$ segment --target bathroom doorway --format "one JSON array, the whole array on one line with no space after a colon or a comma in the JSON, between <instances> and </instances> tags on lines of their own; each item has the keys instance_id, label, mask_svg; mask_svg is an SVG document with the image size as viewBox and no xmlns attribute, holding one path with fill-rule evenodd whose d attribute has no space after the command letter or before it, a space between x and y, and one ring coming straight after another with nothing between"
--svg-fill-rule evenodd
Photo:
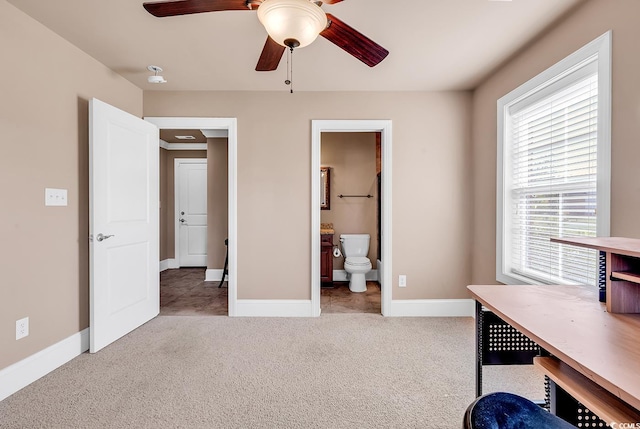
<instances>
[{"instance_id":1,"label":"bathroom doorway","mask_svg":"<svg viewBox=\"0 0 640 429\"><path fill-rule=\"evenodd\" d=\"M377 251L379 235L378 209L380 203L377 179L381 169L380 132L323 132L321 136L321 168L327 171L327 204L321 206L321 253L321 313L381 313L381 290L378 281L377 269L380 256ZM340 239L343 234L354 235L369 241L361 255L347 255ZM351 285L355 282L352 268L347 271L346 266L347 256L351 256L350 261L356 256L365 257L366 266L361 274L361 286ZM327 257L326 252L329 242L333 243L332 254Z\"/></svg>"},{"instance_id":2,"label":"bathroom doorway","mask_svg":"<svg viewBox=\"0 0 640 429\"><path fill-rule=\"evenodd\" d=\"M367 273L367 292L353 293L349 291L346 273L342 267L345 258L335 257L334 280L339 288L336 298L345 311L370 312L384 313L390 307L391 295L391 120L336 120L332 121L312 121L312 304L313 316L321 314L322 301L328 295L321 286L320 273L321 223L332 223L334 233L333 244L339 246L340 234L352 233L369 234L370 238L368 257L373 269ZM330 210L320 210L320 166L336 169L330 176ZM323 159L322 146L323 142L334 148L332 155ZM352 168L347 169L350 159L353 163ZM368 172L362 174L357 171L363 169ZM368 146L371 150L366 150L363 146ZM333 173L338 176L331 179Z\"/></svg>"}]
</instances>

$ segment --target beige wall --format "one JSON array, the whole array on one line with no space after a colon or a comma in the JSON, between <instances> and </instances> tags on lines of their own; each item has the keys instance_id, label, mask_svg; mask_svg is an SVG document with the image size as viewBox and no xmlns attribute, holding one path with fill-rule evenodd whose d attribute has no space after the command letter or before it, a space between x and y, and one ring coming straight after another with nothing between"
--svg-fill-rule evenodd
<instances>
[{"instance_id":1,"label":"beige wall","mask_svg":"<svg viewBox=\"0 0 640 429\"><path fill-rule=\"evenodd\" d=\"M368 255L375 270L377 263L377 185L376 162L376 133L330 133L322 133L321 140L321 165L330 167L330 210L321 210L321 223L333 223L335 232L334 239L334 244L339 245L339 234L369 234L371 238ZM343 270L344 262L344 257L334 258L334 270ZM338 194L351 195L373 195L375 198L338 198Z\"/></svg>"},{"instance_id":2,"label":"beige wall","mask_svg":"<svg viewBox=\"0 0 640 429\"><path fill-rule=\"evenodd\" d=\"M474 220L473 273L472 278L474 283L495 283L496 143L496 103L499 98L607 31L612 30L612 162L611 235L616 236L640 237L640 225L637 214L640 209L640 188L637 173L640 169L640 87L638 83L638 72L640 68L640 57L638 53L640 4L637 0L590 0L585 2L568 17L510 61L476 89L473 99L473 170Z\"/></svg>"},{"instance_id":3,"label":"beige wall","mask_svg":"<svg viewBox=\"0 0 640 429\"><path fill-rule=\"evenodd\" d=\"M228 173L227 138L209 138L208 143L207 158L208 168L207 173L208 177L207 190L208 195L207 208L208 215L207 242L207 267L211 269L222 269L224 264L226 249L224 242L228 234Z\"/></svg>"},{"instance_id":4,"label":"beige wall","mask_svg":"<svg viewBox=\"0 0 640 429\"><path fill-rule=\"evenodd\" d=\"M0 88L0 124L2 147L0 159L0 183L4 187L0 214L0 273L0 370L88 327L88 100L95 97L137 116L142 115L142 91L4 1L0 1L0 50L2 57ZM44 207L44 187L68 189L68 207ZM24 317L30 317L30 336L15 341L15 321Z\"/></svg>"},{"instance_id":5,"label":"beige wall","mask_svg":"<svg viewBox=\"0 0 640 429\"><path fill-rule=\"evenodd\" d=\"M160 251L160 260L170 259L175 257L175 178L174 169L175 159L180 158L207 158L207 150L170 150L160 149Z\"/></svg>"},{"instance_id":6,"label":"beige wall","mask_svg":"<svg viewBox=\"0 0 640 429\"><path fill-rule=\"evenodd\" d=\"M154 91L144 93L144 115L155 116L233 117L238 118L238 299L310 299L311 229L311 119L389 119L393 121L393 246L393 277L392 294L394 299L445 298L467 298L466 287L470 280L471 214L472 207L470 137L471 94L467 92L424 93L392 92L345 92L289 93L284 90L280 92L186 92ZM408 287L398 289L397 274L407 274Z\"/></svg>"}]
</instances>

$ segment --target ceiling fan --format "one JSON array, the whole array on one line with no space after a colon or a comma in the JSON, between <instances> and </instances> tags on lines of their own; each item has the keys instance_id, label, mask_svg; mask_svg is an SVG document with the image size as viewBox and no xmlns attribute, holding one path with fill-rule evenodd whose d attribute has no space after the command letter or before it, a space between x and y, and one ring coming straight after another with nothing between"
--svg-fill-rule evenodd
<instances>
[{"instance_id":1,"label":"ceiling fan","mask_svg":"<svg viewBox=\"0 0 640 429\"><path fill-rule=\"evenodd\" d=\"M286 48L292 49L309 45L319 34L370 67L377 65L389 54L387 50L334 16L323 11L320 7L323 3L332 4L338 3L344 0L326 0L322 1L304 0L171 0L173 1L146 2L142 5L148 12L157 17L164 17L209 12L236 10L257 10L259 19L269 34L257 64L256 71L269 71L276 70Z\"/></svg>"}]
</instances>

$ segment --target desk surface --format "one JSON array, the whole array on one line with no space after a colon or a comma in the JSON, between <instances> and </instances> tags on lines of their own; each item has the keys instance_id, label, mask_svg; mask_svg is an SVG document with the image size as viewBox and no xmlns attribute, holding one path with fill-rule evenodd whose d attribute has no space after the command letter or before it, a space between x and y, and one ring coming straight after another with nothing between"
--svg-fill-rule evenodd
<instances>
[{"instance_id":1,"label":"desk surface","mask_svg":"<svg viewBox=\"0 0 640 429\"><path fill-rule=\"evenodd\" d=\"M582 238L551 238L551 242L595 249L607 252L636 257L640 257L640 239L621 237L584 237Z\"/></svg>"},{"instance_id":2,"label":"desk surface","mask_svg":"<svg viewBox=\"0 0 640 429\"><path fill-rule=\"evenodd\" d=\"M640 314L614 314L606 312L604 305L599 302L595 292L583 286L563 286L557 285L543 286L473 285L468 287L474 298L549 352L633 407L640 409Z\"/></svg>"}]
</instances>

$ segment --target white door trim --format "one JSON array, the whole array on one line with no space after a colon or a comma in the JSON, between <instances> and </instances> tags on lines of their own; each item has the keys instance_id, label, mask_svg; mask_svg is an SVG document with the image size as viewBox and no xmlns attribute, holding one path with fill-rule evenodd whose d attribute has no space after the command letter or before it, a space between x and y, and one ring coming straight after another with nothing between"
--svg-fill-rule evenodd
<instances>
[{"instance_id":1,"label":"white door trim","mask_svg":"<svg viewBox=\"0 0 640 429\"><path fill-rule=\"evenodd\" d=\"M180 194L179 185L180 183L178 171L181 164L202 164L207 165L207 158L175 158L174 161L174 231L174 258L180 266L180 244L179 240L180 228L180 224L179 220L180 216L179 212L180 200Z\"/></svg>"},{"instance_id":2,"label":"white door trim","mask_svg":"<svg viewBox=\"0 0 640 429\"><path fill-rule=\"evenodd\" d=\"M391 310L392 266L391 217L392 209L392 158L392 120L312 120L312 139L311 184L312 193L311 204L311 284L312 316L316 317L320 315L320 180L319 172L321 165L321 132L381 132L382 181L381 240L381 258L383 266L379 276L382 291L381 308L383 316L387 316Z\"/></svg>"},{"instance_id":3,"label":"white door trim","mask_svg":"<svg viewBox=\"0 0 640 429\"><path fill-rule=\"evenodd\" d=\"M238 275L237 274L237 163L237 118L209 118L187 117L145 117L144 119L156 125L161 129L190 129L213 130L226 130L228 139L228 254L229 259L228 266L228 315L232 317L236 316Z\"/></svg>"}]
</instances>

